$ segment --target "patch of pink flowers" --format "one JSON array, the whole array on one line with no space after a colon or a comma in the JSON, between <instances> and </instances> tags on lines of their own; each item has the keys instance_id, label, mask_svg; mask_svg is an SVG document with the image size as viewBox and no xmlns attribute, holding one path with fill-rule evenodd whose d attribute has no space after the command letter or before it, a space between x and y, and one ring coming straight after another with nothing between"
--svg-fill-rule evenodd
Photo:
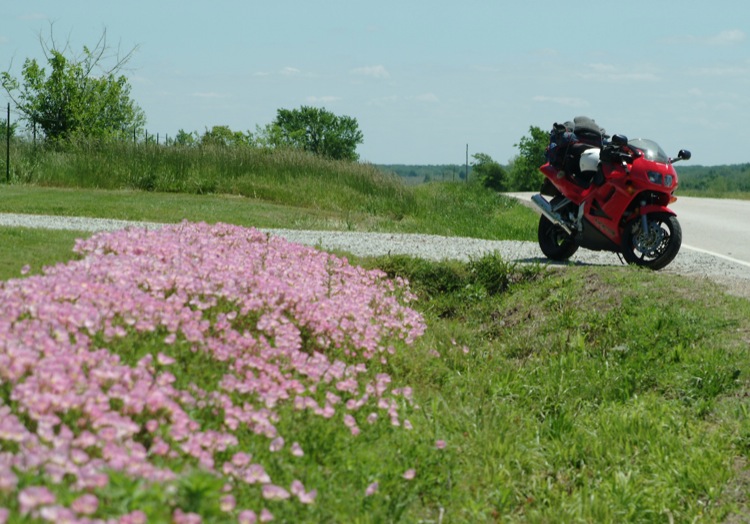
<instances>
[{"instance_id":1,"label":"patch of pink flowers","mask_svg":"<svg viewBox=\"0 0 750 524\"><path fill-rule=\"evenodd\" d=\"M311 412L358 435L363 420L374 424L380 413L395 426L401 423L397 397L410 401L410 389L391 389L389 375L368 373L368 364L385 360L398 344L410 344L425 331L423 318L405 305L413 298L404 282L388 280L383 273L353 266L343 259L250 229L222 224L212 225L184 223L153 231L134 229L98 234L75 245L83 259L45 269L46 274L0 283L0 451L0 495L13 493L23 514L85 520L96 514L100 502L89 492L108 486L110 470L154 482L171 481L180 475L168 467L169 459L192 459L202 468L227 478L228 484L254 484L264 499L313 504L317 490L307 490L299 479L286 486L277 485L250 453L238 449L237 430L256 433L260 447L296 457L305 455L301 445L279 433L277 408L283 404ZM197 354L226 366L224 376L207 391L193 384L182 389L175 386L190 369L180 369L186 355ZM151 333L163 340L152 353L130 362L109 348ZM70 508L62 508L44 485L19 488L19 478L28 474L44 477L46 485L66 484L78 494ZM221 499L221 507L246 522L273 518L265 508L239 508L229 492ZM212 409L220 422L207 429L188 414L196 409ZM175 507L175 521L198 522L199 517ZM140 520L142 512L122 516L122 523Z\"/></svg>"}]
</instances>

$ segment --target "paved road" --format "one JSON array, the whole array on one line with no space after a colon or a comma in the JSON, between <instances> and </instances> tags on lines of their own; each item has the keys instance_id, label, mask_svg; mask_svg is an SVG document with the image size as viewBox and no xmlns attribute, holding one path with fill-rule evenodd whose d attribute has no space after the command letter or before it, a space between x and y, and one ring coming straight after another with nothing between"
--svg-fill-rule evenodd
<instances>
[{"instance_id":1,"label":"paved road","mask_svg":"<svg viewBox=\"0 0 750 524\"><path fill-rule=\"evenodd\" d=\"M677 202L670 206L676 212L683 231L683 248L714 255L724 259L750 267L750 201L738 200L685 197L679 197ZM530 204L531 193L511 193L510 195Z\"/></svg>"},{"instance_id":2,"label":"paved road","mask_svg":"<svg viewBox=\"0 0 750 524\"><path fill-rule=\"evenodd\" d=\"M707 251L711 253L746 263L750 267L750 201L722 199L681 197L671 206L677 215L683 231L683 247Z\"/></svg>"}]
</instances>

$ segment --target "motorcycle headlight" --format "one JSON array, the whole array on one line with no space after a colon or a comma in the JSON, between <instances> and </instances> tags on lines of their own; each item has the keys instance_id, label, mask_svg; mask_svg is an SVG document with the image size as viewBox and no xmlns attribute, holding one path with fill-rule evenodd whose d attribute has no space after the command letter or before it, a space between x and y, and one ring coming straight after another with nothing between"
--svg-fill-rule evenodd
<instances>
[{"instance_id":1,"label":"motorcycle headlight","mask_svg":"<svg viewBox=\"0 0 750 524\"><path fill-rule=\"evenodd\" d=\"M667 187L672 187L674 179L675 178L671 175L666 175L664 178L664 186Z\"/></svg>"},{"instance_id":2,"label":"motorcycle headlight","mask_svg":"<svg viewBox=\"0 0 750 524\"><path fill-rule=\"evenodd\" d=\"M663 175L660 173L652 171L648 171L647 174L649 179L651 183L659 185L662 185L663 181Z\"/></svg>"}]
</instances>

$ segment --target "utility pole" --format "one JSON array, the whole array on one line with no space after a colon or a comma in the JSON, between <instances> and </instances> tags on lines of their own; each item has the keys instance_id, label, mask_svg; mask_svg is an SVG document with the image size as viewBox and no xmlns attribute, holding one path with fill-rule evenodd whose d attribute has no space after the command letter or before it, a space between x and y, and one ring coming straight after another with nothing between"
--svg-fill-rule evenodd
<instances>
[{"instance_id":1,"label":"utility pole","mask_svg":"<svg viewBox=\"0 0 750 524\"><path fill-rule=\"evenodd\" d=\"M466 148L466 154L465 173L465 180L468 184L468 155L469 157L468 152L469 147L467 143Z\"/></svg>"}]
</instances>

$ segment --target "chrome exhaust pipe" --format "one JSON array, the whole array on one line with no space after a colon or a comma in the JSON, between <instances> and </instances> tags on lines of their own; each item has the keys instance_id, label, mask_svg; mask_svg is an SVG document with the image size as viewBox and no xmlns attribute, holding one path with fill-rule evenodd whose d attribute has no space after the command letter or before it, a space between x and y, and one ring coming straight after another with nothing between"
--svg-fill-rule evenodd
<instances>
[{"instance_id":1,"label":"chrome exhaust pipe","mask_svg":"<svg viewBox=\"0 0 750 524\"><path fill-rule=\"evenodd\" d=\"M561 227L564 231L570 235L575 235L569 224L565 223L560 214L552 210L550 203L540 194L536 194L531 197L532 203L536 205L536 210L553 223Z\"/></svg>"}]
</instances>

